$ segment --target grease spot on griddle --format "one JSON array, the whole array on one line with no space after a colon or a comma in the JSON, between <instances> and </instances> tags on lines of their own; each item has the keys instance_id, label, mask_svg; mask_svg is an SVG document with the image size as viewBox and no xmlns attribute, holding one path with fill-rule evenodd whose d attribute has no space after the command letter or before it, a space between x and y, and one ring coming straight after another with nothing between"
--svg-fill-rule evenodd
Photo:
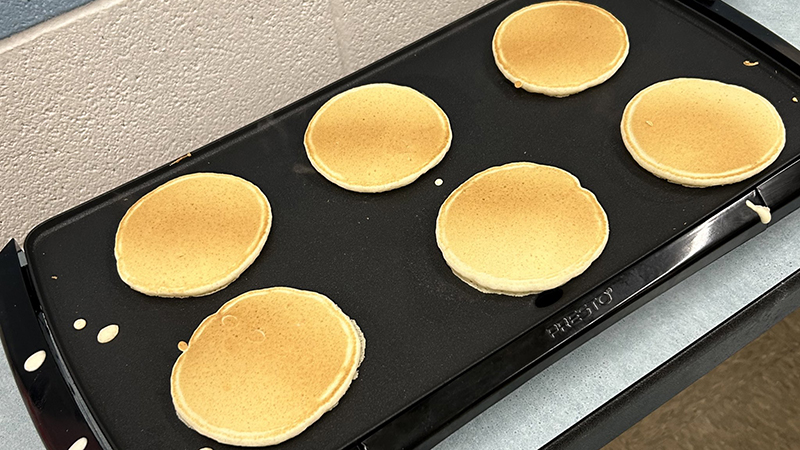
<instances>
[{"instance_id":1,"label":"grease spot on griddle","mask_svg":"<svg viewBox=\"0 0 800 450\"><path fill-rule=\"evenodd\" d=\"M316 173L316 170L311 166L307 164L305 164L295 163L292 169L294 173L301 174L309 174Z\"/></svg>"},{"instance_id":2,"label":"grease spot on griddle","mask_svg":"<svg viewBox=\"0 0 800 450\"><path fill-rule=\"evenodd\" d=\"M81 437L81 438L77 440L70 446L68 450L83 450L87 447L88 442L87 438L83 437Z\"/></svg>"},{"instance_id":3,"label":"grease spot on griddle","mask_svg":"<svg viewBox=\"0 0 800 450\"><path fill-rule=\"evenodd\" d=\"M82 318L79 318L75 320L73 324L73 328L76 330L80 330L84 329L87 324L86 320Z\"/></svg>"},{"instance_id":4,"label":"grease spot on griddle","mask_svg":"<svg viewBox=\"0 0 800 450\"><path fill-rule=\"evenodd\" d=\"M536 296L535 305L540 308L546 307L554 304L561 298L563 294L563 289L557 288L542 292Z\"/></svg>"},{"instance_id":5,"label":"grease spot on griddle","mask_svg":"<svg viewBox=\"0 0 800 450\"><path fill-rule=\"evenodd\" d=\"M101 329L98 333L97 337L97 341L102 344L105 344L112 341L119 333L119 326L115 324L111 324Z\"/></svg>"},{"instance_id":6,"label":"grease spot on griddle","mask_svg":"<svg viewBox=\"0 0 800 450\"><path fill-rule=\"evenodd\" d=\"M43 350L39 350L27 358L24 364L24 369L28 372L33 372L39 369L45 360L46 358L46 352Z\"/></svg>"}]
</instances>

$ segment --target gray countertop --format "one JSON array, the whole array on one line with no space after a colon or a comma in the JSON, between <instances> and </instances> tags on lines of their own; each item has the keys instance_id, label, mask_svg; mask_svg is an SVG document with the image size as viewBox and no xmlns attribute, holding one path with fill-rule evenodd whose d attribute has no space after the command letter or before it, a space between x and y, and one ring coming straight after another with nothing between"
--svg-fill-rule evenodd
<instances>
[{"instance_id":1,"label":"gray countertop","mask_svg":"<svg viewBox=\"0 0 800 450\"><path fill-rule=\"evenodd\" d=\"M786 244L800 242L800 210L771 226L758 236L706 267L603 332L544 371L476 418L437 446L439 450L462 448L491 449L531 449L540 447L684 348L800 267L800 246ZM22 402L7 363L0 363L0 441L5 450L31 450L44 448ZM796 46L800 46L800 16L796 10L796 0L727 0L730 4L754 18Z\"/></svg>"}]
</instances>

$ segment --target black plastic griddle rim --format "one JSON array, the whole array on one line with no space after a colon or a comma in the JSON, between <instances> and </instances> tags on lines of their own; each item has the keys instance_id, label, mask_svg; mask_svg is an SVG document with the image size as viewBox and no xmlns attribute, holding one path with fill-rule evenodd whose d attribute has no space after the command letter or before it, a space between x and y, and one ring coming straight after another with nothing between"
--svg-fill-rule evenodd
<instances>
[{"instance_id":1,"label":"black plastic griddle rim","mask_svg":"<svg viewBox=\"0 0 800 450\"><path fill-rule=\"evenodd\" d=\"M26 407L45 446L51 449L68 449L81 437L87 440L87 449L98 450L102 448L77 403L74 390L69 387L63 375L64 369L57 354L53 353L53 345L48 333L36 298L30 295L33 291L30 286L24 255L19 249L15 241L11 240L0 253L0 335L11 370ZM31 372L24 370L24 364L28 357L40 350L46 351L46 358L40 368Z\"/></svg>"},{"instance_id":2,"label":"black plastic griddle rim","mask_svg":"<svg viewBox=\"0 0 800 450\"><path fill-rule=\"evenodd\" d=\"M800 307L800 270L798 270L687 347L555 438L542 448L548 450L574 450L599 449L716 367Z\"/></svg>"}]
</instances>

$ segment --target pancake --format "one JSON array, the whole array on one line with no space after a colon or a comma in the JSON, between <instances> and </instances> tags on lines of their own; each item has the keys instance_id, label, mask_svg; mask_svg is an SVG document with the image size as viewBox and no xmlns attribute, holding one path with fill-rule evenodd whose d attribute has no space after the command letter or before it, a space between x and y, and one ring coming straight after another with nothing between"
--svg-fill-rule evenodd
<instances>
[{"instance_id":1,"label":"pancake","mask_svg":"<svg viewBox=\"0 0 800 450\"><path fill-rule=\"evenodd\" d=\"M257 186L236 176L212 173L196 173L171 180L142 197L127 212L119 224L114 248L118 272L122 280L132 288L147 295L165 297L188 297L206 295L224 288L237 278L256 258L265 244L271 226L272 216L269 202Z\"/></svg>"},{"instance_id":2,"label":"pancake","mask_svg":"<svg viewBox=\"0 0 800 450\"><path fill-rule=\"evenodd\" d=\"M621 131L624 144L637 163L658 177L689 187L702 187L735 183L759 173L777 159L785 144L785 129L782 119L772 104L763 97L743 87L706 79L680 78L656 83L638 93L628 104L622 116Z\"/></svg>"},{"instance_id":3,"label":"pancake","mask_svg":"<svg viewBox=\"0 0 800 450\"><path fill-rule=\"evenodd\" d=\"M552 1L532 5L516 11L501 22L494 35L492 47L496 64L506 78L526 91L556 97L563 97L577 93L606 81L619 69L628 55L629 47L628 35L624 25L611 14L598 6L574 1Z\"/></svg>"},{"instance_id":4,"label":"pancake","mask_svg":"<svg viewBox=\"0 0 800 450\"><path fill-rule=\"evenodd\" d=\"M282 287L246 292L224 304L218 312L206 318L193 333L186 349L177 359L171 374L171 394L178 417L192 429L221 443L242 446L261 446L278 444L297 435L335 406L357 376L357 370L364 357L365 341L360 329L330 299L318 293Z\"/></svg>"},{"instance_id":5,"label":"pancake","mask_svg":"<svg viewBox=\"0 0 800 450\"><path fill-rule=\"evenodd\" d=\"M558 287L585 271L602 252L607 242L609 231L606 214L592 192L581 187L577 178L565 171L554 167L525 162L518 162L488 169L473 176L453 191L440 208L436 229L437 243L448 265L459 278L482 292L519 296L533 294Z\"/></svg>"},{"instance_id":6,"label":"pancake","mask_svg":"<svg viewBox=\"0 0 800 450\"><path fill-rule=\"evenodd\" d=\"M304 140L307 155L314 168L328 180L348 190L371 193L382 192L408 185L441 161L450 147L452 136L449 120L439 106L427 97L411 88L389 84L371 84L354 88L333 97L320 108L309 123Z\"/></svg>"}]
</instances>

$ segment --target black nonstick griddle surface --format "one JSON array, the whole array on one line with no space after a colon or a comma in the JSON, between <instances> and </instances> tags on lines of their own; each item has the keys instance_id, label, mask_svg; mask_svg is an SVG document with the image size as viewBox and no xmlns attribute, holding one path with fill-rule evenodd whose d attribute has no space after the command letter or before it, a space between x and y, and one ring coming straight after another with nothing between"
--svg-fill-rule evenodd
<instances>
[{"instance_id":1,"label":"black nonstick griddle surface","mask_svg":"<svg viewBox=\"0 0 800 450\"><path fill-rule=\"evenodd\" d=\"M631 43L630 56L617 74L604 84L561 100L516 90L495 67L490 45L495 28L503 18L530 1L503 1L295 104L210 145L172 167L164 167L38 226L25 241L33 280L56 343L84 401L115 449L227 449L185 427L175 415L169 392L169 373L179 353L176 343L189 338L197 325L225 302L248 290L283 285L325 293L359 323L367 339L366 356L359 376L338 406L299 436L277 447L283 449L340 448L354 441L485 356L706 217L798 155L800 106L790 100L800 92L800 82L740 39L672 1L597 0L627 26ZM564 286L561 300L546 306L534 297L514 298L479 293L453 276L435 244L434 227L439 206L450 192L477 171L513 161L531 161L561 167L576 175L597 197L609 216L611 235L604 253L585 273ZM251 267L228 288L207 297L180 300L147 297L128 288L117 276L113 249L116 227L127 209L145 193L176 176L201 171L235 174L257 184L273 204L274 224L264 250ZM761 175L731 186L702 189L684 188L655 178L635 163L621 142L619 124L624 106L639 90L657 81L684 76L710 78L745 86L765 96L776 106L787 126L787 146L779 160ZM449 116L454 134L452 147L443 162L409 186L383 194L356 194L337 187L315 172L305 156L302 140L306 125L321 103L345 89L370 82L388 82L411 86L433 98ZM96 331L112 322L120 325L120 335L106 346L96 343ZM88 327L80 333L71 327L77 317L87 318ZM742 65L745 59L761 61L755 68Z\"/></svg>"}]
</instances>

